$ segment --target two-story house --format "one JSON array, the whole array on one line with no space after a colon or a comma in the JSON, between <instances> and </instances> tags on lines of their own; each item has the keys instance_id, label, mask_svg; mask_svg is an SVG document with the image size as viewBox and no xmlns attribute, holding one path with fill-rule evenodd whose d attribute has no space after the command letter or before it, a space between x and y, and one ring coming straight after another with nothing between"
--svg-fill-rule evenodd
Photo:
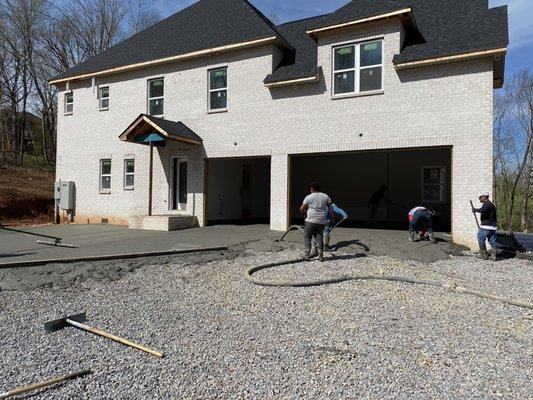
<instances>
[{"instance_id":1,"label":"two-story house","mask_svg":"<svg viewBox=\"0 0 533 400\"><path fill-rule=\"evenodd\" d=\"M384 201L378 208L377 219L384 225L405 224L408 208L425 203L436 210L438 226L451 230L456 243L475 244L475 224L468 201L492 188L492 90L503 85L505 57L508 43L507 7L489 8L487 0L354 0L331 14L275 25L246 0L201 0L196 3L51 80L59 89L57 179L76 182L76 221L126 223L132 215L195 215L199 224L234 221L267 222L273 230L284 230L299 217L298 207L311 181L320 181L324 190L349 213L352 223L365 223L369 217L368 200L377 189L386 184L392 205Z\"/></svg>"}]
</instances>

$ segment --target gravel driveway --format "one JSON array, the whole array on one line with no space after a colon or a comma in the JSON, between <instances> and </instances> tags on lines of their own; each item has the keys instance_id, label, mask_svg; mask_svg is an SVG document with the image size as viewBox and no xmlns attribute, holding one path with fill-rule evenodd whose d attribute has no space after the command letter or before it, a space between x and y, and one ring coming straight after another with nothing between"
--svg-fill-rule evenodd
<instances>
[{"instance_id":1,"label":"gravel driveway","mask_svg":"<svg viewBox=\"0 0 533 400\"><path fill-rule=\"evenodd\" d=\"M337 399L357 398L380 399L527 399L533 392L533 315L531 311L436 288L384 282L351 282L312 288L262 288L246 282L243 276L244 269L254 264L293 258L298 252L286 250L275 253L257 253L197 262L175 261L140 267L113 281L86 280L60 288L0 292L0 335L1 341L0 392L53 376L91 367L92 375L37 393L32 399ZM478 261L470 257L458 257L429 264L378 257L351 258L346 256L326 263L302 263L257 273L266 278L318 278L353 272L384 273L455 282L491 293L529 301L533 301L533 262L522 260L509 260L497 263ZM81 311L87 311L88 323L165 352L166 358L158 359L122 345L70 328L48 335L42 327L45 321Z\"/></svg>"}]
</instances>

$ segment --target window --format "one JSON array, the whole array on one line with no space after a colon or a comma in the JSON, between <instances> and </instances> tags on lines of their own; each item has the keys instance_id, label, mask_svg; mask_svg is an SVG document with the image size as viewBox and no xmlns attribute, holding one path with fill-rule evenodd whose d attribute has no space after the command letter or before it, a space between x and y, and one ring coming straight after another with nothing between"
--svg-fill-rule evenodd
<instances>
[{"instance_id":1,"label":"window","mask_svg":"<svg viewBox=\"0 0 533 400\"><path fill-rule=\"evenodd\" d=\"M227 109L227 67L214 69L209 71L209 110L223 110Z\"/></svg>"},{"instance_id":2,"label":"window","mask_svg":"<svg viewBox=\"0 0 533 400\"><path fill-rule=\"evenodd\" d=\"M100 160L100 191L107 191L111 189L111 159L104 159Z\"/></svg>"},{"instance_id":3,"label":"window","mask_svg":"<svg viewBox=\"0 0 533 400\"><path fill-rule=\"evenodd\" d=\"M64 112L66 115L74 113L73 112L73 107L74 103L73 94L72 92L65 94L65 107Z\"/></svg>"},{"instance_id":4,"label":"window","mask_svg":"<svg viewBox=\"0 0 533 400\"><path fill-rule=\"evenodd\" d=\"M124 188L126 188L130 189L134 187L135 161L134 159L133 159L125 159L124 162Z\"/></svg>"},{"instance_id":5,"label":"window","mask_svg":"<svg viewBox=\"0 0 533 400\"><path fill-rule=\"evenodd\" d=\"M149 115L162 117L164 113L164 78L157 78L159 79L148 80L148 113Z\"/></svg>"},{"instance_id":6,"label":"window","mask_svg":"<svg viewBox=\"0 0 533 400\"><path fill-rule=\"evenodd\" d=\"M109 87L102 87L100 88L99 89L99 109L102 110L107 110L109 107Z\"/></svg>"},{"instance_id":7,"label":"window","mask_svg":"<svg viewBox=\"0 0 533 400\"><path fill-rule=\"evenodd\" d=\"M382 90L383 70L383 40L368 42L333 48L334 95L354 94L367 92L371 91Z\"/></svg>"},{"instance_id":8,"label":"window","mask_svg":"<svg viewBox=\"0 0 533 400\"><path fill-rule=\"evenodd\" d=\"M422 167L422 201L426 202L441 203L446 201L446 168L442 167Z\"/></svg>"}]
</instances>

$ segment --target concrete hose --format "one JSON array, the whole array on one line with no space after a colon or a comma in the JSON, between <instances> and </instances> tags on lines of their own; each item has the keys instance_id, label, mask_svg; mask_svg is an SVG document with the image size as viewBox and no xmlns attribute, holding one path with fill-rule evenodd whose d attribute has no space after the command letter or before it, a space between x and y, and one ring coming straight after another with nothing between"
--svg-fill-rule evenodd
<instances>
[{"instance_id":1,"label":"concrete hose","mask_svg":"<svg viewBox=\"0 0 533 400\"><path fill-rule=\"evenodd\" d=\"M354 280L373 280L399 282L437 287L443 288L452 292L456 292L475 296L486 299L492 300L506 304L533 310L533 304L522 301L516 301L493 295L484 293L466 288L453 283L444 283L433 281L429 281L406 277L378 275L364 275L360 274L350 275L346 275L335 278L324 279L309 281L289 282L283 281L279 282L263 280L253 277L253 274L261 270L287 265L295 264L301 262L301 258L291 260L260 265L249 268L245 273L245 278L250 282L256 285L270 287L309 287L325 285L344 282Z\"/></svg>"}]
</instances>

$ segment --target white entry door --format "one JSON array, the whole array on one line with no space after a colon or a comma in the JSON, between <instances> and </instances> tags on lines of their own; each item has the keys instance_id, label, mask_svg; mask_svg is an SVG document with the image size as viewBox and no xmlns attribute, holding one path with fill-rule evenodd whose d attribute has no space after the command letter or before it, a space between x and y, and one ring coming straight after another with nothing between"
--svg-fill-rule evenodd
<instances>
[{"instance_id":1,"label":"white entry door","mask_svg":"<svg viewBox=\"0 0 533 400\"><path fill-rule=\"evenodd\" d=\"M180 210L185 211L187 208L187 195L188 191L187 172L187 159L183 157L171 157L171 172L170 193L170 210Z\"/></svg>"}]
</instances>

